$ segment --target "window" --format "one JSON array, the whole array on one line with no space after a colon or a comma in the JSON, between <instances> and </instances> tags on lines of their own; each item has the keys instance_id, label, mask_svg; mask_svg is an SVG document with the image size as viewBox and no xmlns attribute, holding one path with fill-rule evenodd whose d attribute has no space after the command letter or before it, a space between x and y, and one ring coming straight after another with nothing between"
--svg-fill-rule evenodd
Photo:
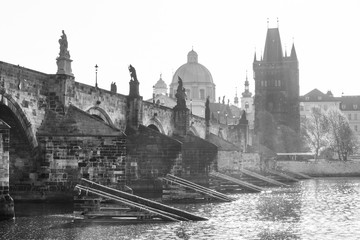
<instances>
[{"instance_id":1,"label":"window","mask_svg":"<svg viewBox=\"0 0 360 240\"><path fill-rule=\"evenodd\" d=\"M264 85L264 81L262 79L261 83L261 87L265 86Z\"/></svg>"},{"instance_id":2,"label":"window","mask_svg":"<svg viewBox=\"0 0 360 240\"><path fill-rule=\"evenodd\" d=\"M351 120L351 113L349 113L348 116L348 120Z\"/></svg>"},{"instance_id":3,"label":"window","mask_svg":"<svg viewBox=\"0 0 360 240\"><path fill-rule=\"evenodd\" d=\"M267 80L265 80L264 83L265 87L267 87Z\"/></svg>"},{"instance_id":4,"label":"window","mask_svg":"<svg viewBox=\"0 0 360 240\"><path fill-rule=\"evenodd\" d=\"M205 100L205 90L204 89L200 89L200 98L201 100Z\"/></svg>"},{"instance_id":5,"label":"window","mask_svg":"<svg viewBox=\"0 0 360 240\"><path fill-rule=\"evenodd\" d=\"M186 93L187 97L190 97L190 89L186 89Z\"/></svg>"},{"instance_id":6,"label":"window","mask_svg":"<svg viewBox=\"0 0 360 240\"><path fill-rule=\"evenodd\" d=\"M278 86L281 87L281 80L278 80Z\"/></svg>"},{"instance_id":7,"label":"window","mask_svg":"<svg viewBox=\"0 0 360 240\"><path fill-rule=\"evenodd\" d=\"M357 120L357 113L354 113L354 120Z\"/></svg>"},{"instance_id":8,"label":"window","mask_svg":"<svg viewBox=\"0 0 360 240\"><path fill-rule=\"evenodd\" d=\"M353 107L355 110L358 108L357 104L354 104Z\"/></svg>"},{"instance_id":9,"label":"window","mask_svg":"<svg viewBox=\"0 0 360 240\"><path fill-rule=\"evenodd\" d=\"M358 126L356 124L354 127L355 132L356 131L358 131Z\"/></svg>"},{"instance_id":10,"label":"window","mask_svg":"<svg viewBox=\"0 0 360 240\"><path fill-rule=\"evenodd\" d=\"M322 97L320 96L318 96L318 100L322 100Z\"/></svg>"},{"instance_id":11,"label":"window","mask_svg":"<svg viewBox=\"0 0 360 240\"><path fill-rule=\"evenodd\" d=\"M342 109L346 109L346 105L344 104L342 104L341 107Z\"/></svg>"},{"instance_id":12,"label":"window","mask_svg":"<svg viewBox=\"0 0 360 240\"><path fill-rule=\"evenodd\" d=\"M304 98L306 99L304 100L307 100L308 102L309 98L308 96Z\"/></svg>"}]
</instances>

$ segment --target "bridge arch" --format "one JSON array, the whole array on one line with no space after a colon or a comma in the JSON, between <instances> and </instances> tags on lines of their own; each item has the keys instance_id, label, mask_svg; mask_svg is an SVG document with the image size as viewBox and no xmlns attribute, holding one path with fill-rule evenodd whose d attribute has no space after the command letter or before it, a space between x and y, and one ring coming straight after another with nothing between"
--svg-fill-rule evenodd
<instances>
[{"instance_id":1,"label":"bridge arch","mask_svg":"<svg viewBox=\"0 0 360 240\"><path fill-rule=\"evenodd\" d=\"M165 134L164 128L163 127L160 121L155 117L154 117L150 119L147 125L149 127L155 130L158 130L160 133Z\"/></svg>"},{"instance_id":2,"label":"bridge arch","mask_svg":"<svg viewBox=\"0 0 360 240\"><path fill-rule=\"evenodd\" d=\"M114 127L114 125L110 117L106 112L105 110L99 107L95 106L91 107L86 111L86 112L99 119L102 120L109 125L113 127Z\"/></svg>"},{"instance_id":3,"label":"bridge arch","mask_svg":"<svg viewBox=\"0 0 360 240\"><path fill-rule=\"evenodd\" d=\"M26 116L19 104L8 94L0 90L0 118L10 126L9 157L9 180L10 186L17 182L27 179L29 172L35 168L38 163L36 162L39 151L37 140L33 132L32 125Z\"/></svg>"},{"instance_id":4,"label":"bridge arch","mask_svg":"<svg viewBox=\"0 0 360 240\"><path fill-rule=\"evenodd\" d=\"M33 148L37 147L38 143L33 131L31 123L27 118L25 114L19 104L12 98L10 94L5 93L4 91L0 91L1 96L0 107L0 118L5 118L8 117L7 121L4 119L3 120L8 123L12 129L16 124L21 127L22 133L27 140L31 146ZM9 124L9 121L11 121L11 117L15 122L11 124L12 123Z\"/></svg>"},{"instance_id":5,"label":"bridge arch","mask_svg":"<svg viewBox=\"0 0 360 240\"><path fill-rule=\"evenodd\" d=\"M189 133L194 135L195 136L199 137L199 133L198 132L194 126L190 126L189 131Z\"/></svg>"}]
</instances>

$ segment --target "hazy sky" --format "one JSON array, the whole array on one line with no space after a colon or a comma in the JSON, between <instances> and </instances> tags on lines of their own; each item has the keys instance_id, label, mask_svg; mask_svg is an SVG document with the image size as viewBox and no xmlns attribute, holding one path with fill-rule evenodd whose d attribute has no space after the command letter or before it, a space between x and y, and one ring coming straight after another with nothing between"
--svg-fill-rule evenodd
<instances>
[{"instance_id":1,"label":"hazy sky","mask_svg":"<svg viewBox=\"0 0 360 240\"><path fill-rule=\"evenodd\" d=\"M59 39L63 29L67 35L72 64L72 68L76 81L91 85L95 84L95 64L99 65L98 74L98 86L109 91L111 82L116 82L119 93L128 94L130 76L127 68L130 63L135 67L140 84L140 93L146 99L151 98L153 86L162 74L164 81L169 85L176 70L187 61L187 53L193 48L198 54L199 62L208 68L212 74L216 87L216 97L225 95L233 102L236 86L240 95L244 90L244 83L247 69L252 92L254 85L252 66L255 50L259 58L264 47L267 28L267 18L269 18L269 28L276 27L279 18L279 26L283 49L289 53L294 41L299 61L300 81L300 94L305 94L315 88L325 92L330 89L335 96L346 95L360 95L360 78L358 72L360 49L360 0L329 1L255 0L251 1L229 0L162 0L129 0L125 1L115 0L79 0L45 1L33 0L12 0L1 2L0 25L1 32L0 49L0 60L49 74L57 72L56 59L59 53Z\"/></svg>"}]
</instances>

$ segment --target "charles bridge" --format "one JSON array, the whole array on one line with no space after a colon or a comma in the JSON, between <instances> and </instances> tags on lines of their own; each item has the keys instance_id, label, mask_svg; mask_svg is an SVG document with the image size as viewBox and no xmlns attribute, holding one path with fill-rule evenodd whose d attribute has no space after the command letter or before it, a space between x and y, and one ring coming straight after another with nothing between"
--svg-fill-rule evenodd
<instances>
[{"instance_id":1,"label":"charles bridge","mask_svg":"<svg viewBox=\"0 0 360 240\"><path fill-rule=\"evenodd\" d=\"M130 88L129 95L117 94L116 85L112 83L110 91L81 83L76 81L71 69L71 61L64 31L60 41L60 52L57 61L58 70L56 74L48 74L0 61L0 132L1 136L0 159L0 194L5 197L9 194L16 199L24 200L31 199L62 199L70 197L72 188L79 178L84 177L101 183L120 188L126 185L134 189L153 192L160 188L157 178L170 173L206 184L208 172L225 162L240 161L241 149L246 142L247 124L246 118L237 125L229 126L210 121L209 112L205 119L191 114L185 105L179 104L185 96L177 96L178 105L172 109L150 102L144 101L139 92L139 84L135 69L130 65ZM178 90L182 92L181 85Z\"/></svg>"}]
</instances>

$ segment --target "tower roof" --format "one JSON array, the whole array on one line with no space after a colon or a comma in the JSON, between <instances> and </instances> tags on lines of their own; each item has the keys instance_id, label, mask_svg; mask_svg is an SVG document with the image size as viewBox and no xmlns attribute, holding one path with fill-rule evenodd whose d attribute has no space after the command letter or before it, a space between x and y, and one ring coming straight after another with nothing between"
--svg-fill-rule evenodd
<instances>
[{"instance_id":1,"label":"tower roof","mask_svg":"<svg viewBox=\"0 0 360 240\"><path fill-rule=\"evenodd\" d=\"M296 53L294 43L292 46L290 57L295 60L297 60L297 54Z\"/></svg>"},{"instance_id":2,"label":"tower roof","mask_svg":"<svg viewBox=\"0 0 360 240\"><path fill-rule=\"evenodd\" d=\"M269 28L267 32L266 40L265 45L264 56L263 60L267 62L278 62L282 60L283 59L283 55L280 37L279 29L277 28Z\"/></svg>"}]
</instances>

